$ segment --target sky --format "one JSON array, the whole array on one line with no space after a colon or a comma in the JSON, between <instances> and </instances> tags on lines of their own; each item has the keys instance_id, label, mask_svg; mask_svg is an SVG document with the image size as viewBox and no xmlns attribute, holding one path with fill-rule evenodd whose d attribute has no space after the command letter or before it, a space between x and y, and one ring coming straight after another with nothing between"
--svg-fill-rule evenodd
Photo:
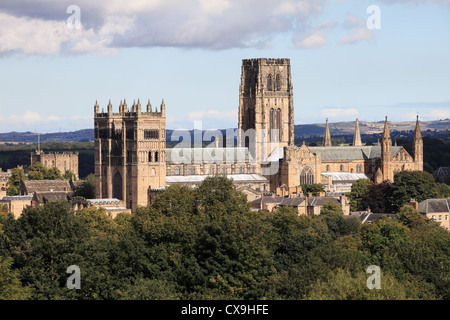
<instances>
[{"instance_id":1,"label":"sky","mask_svg":"<svg viewBox=\"0 0 450 320\"><path fill-rule=\"evenodd\" d=\"M294 123L299 124L347 121L382 121L386 115L390 121L414 121L417 114L423 121L450 118L450 0L206 0L115 0L101 1L79 0L0 0L0 132L27 131L46 133L93 128L93 115L95 102L105 109L110 99L116 113L120 102L125 99L129 107L139 99L144 109L149 98L154 109L165 101L167 129L192 129L200 120L203 129L219 129L237 127L240 77L242 59L257 58L290 58L294 94Z\"/></svg>"}]
</instances>

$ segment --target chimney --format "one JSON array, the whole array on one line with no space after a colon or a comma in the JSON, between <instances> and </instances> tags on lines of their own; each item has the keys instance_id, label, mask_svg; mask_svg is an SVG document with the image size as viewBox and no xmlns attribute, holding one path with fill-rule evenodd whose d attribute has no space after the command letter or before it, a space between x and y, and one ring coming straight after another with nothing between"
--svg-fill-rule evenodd
<instances>
[{"instance_id":1,"label":"chimney","mask_svg":"<svg viewBox=\"0 0 450 320\"><path fill-rule=\"evenodd\" d=\"M309 198L313 197L312 196L312 193L308 193L307 196Z\"/></svg>"},{"instance_id":2,"label":"chimney","mask_svg":"<svg viewBox=\"0 0 450 320\"><path fill-rule=\"evenodd\" d=\"M419 208L419 203L414 199L412 197L409 204L415 209L418 210Z\"/></svg>"}]
</instances>

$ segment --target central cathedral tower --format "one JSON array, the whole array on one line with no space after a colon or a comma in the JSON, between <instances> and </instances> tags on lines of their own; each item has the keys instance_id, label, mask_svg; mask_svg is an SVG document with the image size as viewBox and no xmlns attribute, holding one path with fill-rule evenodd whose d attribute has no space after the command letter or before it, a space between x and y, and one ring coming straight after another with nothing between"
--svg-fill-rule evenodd
<instances>
[{"instance_id":1,"label":"central cathedral tower","mask_svg":"<svg viewBox=\"0 0 450 320\"><path fill-rule=\"evenodd\" d=\"M255 159L263 159L270 154L275 147L294 146L294 123L293 90L291 75L290 59L274 59L260 58L258 59L243 59L242 64L239 106L239 142L240 146L248 148Z\"/></svg>"}]
</instances>

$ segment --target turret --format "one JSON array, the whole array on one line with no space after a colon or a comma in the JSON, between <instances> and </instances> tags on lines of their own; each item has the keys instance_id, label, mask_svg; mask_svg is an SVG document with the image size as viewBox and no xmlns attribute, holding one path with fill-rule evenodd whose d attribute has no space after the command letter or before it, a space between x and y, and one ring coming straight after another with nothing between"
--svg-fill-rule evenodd
<instances>
[{"instance_id":1,"label":"turret","mask_svg":"<svg viewBox=\"0 0 450 320\"><path fill-rule=\"evenodd\" d=\"M147 113L151 113L152 111L152 107L150 101L150 99L148 99L147 109Z\"/></svg>"},{"instance_id":2,"label":"turret","mask_svg":"<svg viewBox=\"0 0 450 320\"><path fill-rule=\"evenodd\" d=\"M355 132L353 142L353 146L362 146L362 144L360 132L358 118L356 120L355 128Z\"/></svg>"},{"instance_id":3,"label":"turret","mask_svg":"<svg viewBox=\"0 0 450 320\"><path fill-rule=\"evenodd\" d=\"M386 115L383 133L381 141L381 159L383 176L383 180L385 180L393 182L393 171L391 170L392 148L392 140L390 134L388 124L387 117Z\"/></svg>"},{"instance_id":4,"label":"turret","mask_svg":"<svg viewBox=\"0 0 450 320\"><path fill-rule=\"evenodd\" d=\"M99 106L97 101L96 100L94 107L94 112L95 114L99 113Z\"/></svg>"},{"instance_id":5,"label":"turret","mask_svg":"<svg viewBox=\"0 0 450 320\"><path fill-rule=\"evenodd\" d=\"M165 115L165 111L166 107L165 106L164 99L162 99L161 108L161 116L164 117Z\"/></svg>"},{"instance_id":6,"label":"turret","mask_svg":"<svg viewBox=\"0 0 450 320\"><path fill-rule=\"evenodd\" d=\"M136 113L138 115L142 114L141 113L141 106L139 98L138 101L135 107Z\"/></svg>"},{"instance_id":7,"label":"turret","mask_svg":"<svg viewBox=\"0 0 450 320\"><path fill-rule=\"evenodd\" d=\"M328 117L326 120L325 132L323 142L323 146L332 146L330 133L329 128L328 121Z\"/></svg>"},{"instance_id":8,"label":"turret","mask_svg":"<svg viewBox=\"0 0 450 320\"><path fill-rule=\"evenodd\" d=\"M108 113L109 114L111 115L113 113L111 101L110 99L107 107Z\"/></svg>"},{"instance_id":9,"label":"turret","mask_svg":"<svg viewBox=\"0 0 450 320\"><path fill-rule=\"evenodd\" d=\"M128 109L125 98L124 100L122 108L123 108L123 113L127 113L128 111Z\"/></svg>"},{"instance_id":10,"label":"turret","mask_svg":"<svg viewBox=\"0 0 450 320\"><path fill-rule=\"evenodd\" d=\"M412 147L415 165L415 170L419 171L423 171L423 141L419 124L418 116L417 115L416 124L413 140Z\"/></svg>"}]
</instances>

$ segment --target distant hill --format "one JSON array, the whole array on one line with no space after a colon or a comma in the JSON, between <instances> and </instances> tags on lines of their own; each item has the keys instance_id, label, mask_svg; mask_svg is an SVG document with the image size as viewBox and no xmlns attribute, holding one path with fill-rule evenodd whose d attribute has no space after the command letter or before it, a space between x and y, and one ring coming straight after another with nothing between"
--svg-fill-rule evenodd
<instances>
[{"instance_id":1,"label":"distant hill","mask_svg":"<svg viewBox=\"0 0 450 320\"><path fill-rule=\"evenodd\" d=\"M39 134L39 138L40 142L48 142L52 141L59 142L63 142L94 141L94 129L84 129L80 130L71 132L45 133ZM35 143L38 141L38 134L33 132L27 131L29 132L18 132L0 133L0 143L5 142L12 142Z\"/></svg>"},{"instance_id":2,"label":"distant hill","mask_svg":"<svg viewBox=\"0 0 450 320\"><path fill-rule=\"evenodd\" d=\"M77 131L39 134L39 138L41 142L47 142L51 141L62 142L85 142L94 140L94 129L85 129ZM38 140L38 134L33 132L18 132L0 133L0 143L36 143ZM301 124L295 125L294 134L297 139L318 136L323 136L324 132L325 122L318 124ZM341 122L329 123L331 136L349 136L354 134L355 121ZM373 122L369 122L359 121L361 135L375 135L383 133L384 121ZM422 132L431 131L431 132L447 130L450 126L450 119L445 120L425 121L420 122ZM389 127L392 132L407 132L415 129L415 121L407 122L389 122ZM167 128L166 140L170 143L173 130ZM220 130L225 133L226 128Z\"/></svg>"}]
</instances>

